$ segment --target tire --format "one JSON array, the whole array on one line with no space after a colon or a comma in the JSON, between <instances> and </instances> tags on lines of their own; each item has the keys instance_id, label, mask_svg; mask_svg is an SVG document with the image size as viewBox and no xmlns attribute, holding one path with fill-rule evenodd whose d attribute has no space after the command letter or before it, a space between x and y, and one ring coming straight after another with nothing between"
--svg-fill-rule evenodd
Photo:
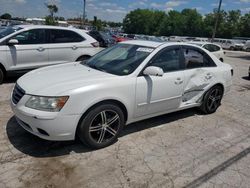
<instances>
[{"instance_id":1,"label":"tire","mask_svg":"<svg viewBox=\"0 0 250 188\"><path fill-rule=\"evenodd\" d=\"M250 52L250 48L248 48L247 47L246 52Z\"/></svg>"},{"instance_id":2,"label":"tire","mask_svg":"<svg viewBox=\"0 0 250 188\"><path fill-rule=\"evenodd\" d=\"M233 51L234 49L234 47L232 46L228 49Z\"/></svg>"},{"instance_id":3,"label":"tire","mask_svg":"<svg viewBox=\"0 0 250 188\"><path fill-rule=\"evenodd\" d=\"M0 67L0 84L2 84L4 80L4 72Z\"/></svg>"},{"instance_id":4,"label":"tire","mask_svg":"<svg viewBox=\"0 0 250 188\"><path fill-rule=\"evenodd\" d=\"M76 61L82 61L87 60L91 57L89 56L83 56L79 57Z\"/></svg>"},{"instance_id":5,"label":"tire","mask_svg":"<svg viewBox=\"0 0 250 188\"><path fill-rule=\"evenodd\" d=\"M123 112L119 107L114 104L102 104L99 106L95 107L89 111L79 123L77 131L77 135L78 137L84 144L93 149L98 149L106 147L114 143L117 139L124 126L124 116Z\"/></svg>"},{"instance_id":6,"label":"tire","mask_svg":"<svg viewBox=\"0 0 250 188\"><path fill-rule=\"evenodd\" d=\"M217 86L212 87L204 96L202 105L200 107L201 111L206 114L210 114L216 112L216 111L221 104L221 102L223 95L223 89L222 87L217 85Z\"/></svg>"},{"instance_id":7,"label":"tire","mask_svg":"<svg viewBox=\"0 0 250 188\"><path fill-rule=\"evenodd\" d=\"M220 58L220 61L223 62L224 62L223 58Z\"/></svg>"}]
</instances>

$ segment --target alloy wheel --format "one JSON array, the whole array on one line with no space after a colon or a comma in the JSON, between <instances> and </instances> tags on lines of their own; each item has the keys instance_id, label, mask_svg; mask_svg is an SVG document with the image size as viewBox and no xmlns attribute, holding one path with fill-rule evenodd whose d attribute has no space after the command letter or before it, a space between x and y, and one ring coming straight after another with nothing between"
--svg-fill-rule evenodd
<instances>
[{"instance_id":1,"label":"alloy wheel","mask_svg":"<svg viewBox=\"0 0 250 188\"><path fill-rule=\"evenodd\" d=\"M120 118L118 114L115 111L111 110L105 110L103 111L102 111L94 117L89 127L89 135L91 139L95 142L99 144L107 142L116 136L117 134L121 123L120 122Z\"/></svg>"},{"instance_id":2,"label":"alloy wheel","mask_svg":"<svg viewBox=\"0 0 250 188\"><path fill-rule=\"evenodd\" d=\"M210 93L210 94L209 98L208 96L207 107L209 111L213 111L217 109L220 104L222 97L222 91L220 89L216 88Z\"/></svg>"}]
</instances>

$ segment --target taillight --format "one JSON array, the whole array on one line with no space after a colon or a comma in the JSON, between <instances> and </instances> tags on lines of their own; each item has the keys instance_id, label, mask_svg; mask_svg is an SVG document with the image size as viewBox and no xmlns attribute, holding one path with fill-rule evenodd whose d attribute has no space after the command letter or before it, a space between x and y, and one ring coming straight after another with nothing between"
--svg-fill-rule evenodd
<instances>
[{"instance_id":1,"label":"taillight","mask_svg":"<svg viewBox=\"0 0 250 188\"><path fill-rule=\"evenodd\" d=\"M231 70L231 76L235 75L234 74L234 72L232 68Z\"/></svg>"},{"instance_id":2,"label":"taillight","mask_svg":"<svg viewBox=\"0 0 250 188\"><path fill-rule=\"evenodd\" d=\"M95 42L90 44L94 47L99 47L99 45L100 47L99 42Z\"/></svg>"}]
</instances>

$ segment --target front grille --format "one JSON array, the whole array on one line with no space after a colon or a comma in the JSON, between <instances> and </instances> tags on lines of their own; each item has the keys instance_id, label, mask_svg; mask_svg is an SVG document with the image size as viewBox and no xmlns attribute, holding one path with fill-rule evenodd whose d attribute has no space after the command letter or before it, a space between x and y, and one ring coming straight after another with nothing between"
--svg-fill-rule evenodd
<instances>
[{"instance_id":1,"label":"front grille","mask_svg":"<svg viewBox=\"0 0 250 188\"><path fill-rule=\"evenodd\" d=\"M16 84L13 91L12 96L12 100L14 104L17 104L25 94L25 91L17 84Z\"/></svg>"}]
</instances>

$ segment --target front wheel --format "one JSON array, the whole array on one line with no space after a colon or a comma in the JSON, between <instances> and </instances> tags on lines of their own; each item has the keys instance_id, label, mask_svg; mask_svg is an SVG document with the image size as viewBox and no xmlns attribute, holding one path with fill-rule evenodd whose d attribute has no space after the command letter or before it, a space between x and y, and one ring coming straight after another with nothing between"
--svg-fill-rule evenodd
<instances>
[{"instance_id":1,"label":"front wheel","mask_svg":"<svg viewBox=\"0 0 250 188\"><path fill-rule=\"evenodd\" d=\"M219 106L220 106L223 95L223 90L221 86L214 86L205 94L203 102L200 108L205 114L210 114L215 112Z\"/></svg>"},{"instance_id":2,"label":"front wheel","mask_svg":"<svg viewBox=\"0 0 250 188\"><path fill-rule=\"evenodd\" d=\"M90 110L89 111L79 124L78 131L77 129L77 134L80 140L91 148L96 149L102 148L110 145L116 141L118 137L119 133L120 133L124 126L124 115L122 111L119 107L114 104L103 104L101 105L96 107Z\"/></svg>"}]
</instances>

